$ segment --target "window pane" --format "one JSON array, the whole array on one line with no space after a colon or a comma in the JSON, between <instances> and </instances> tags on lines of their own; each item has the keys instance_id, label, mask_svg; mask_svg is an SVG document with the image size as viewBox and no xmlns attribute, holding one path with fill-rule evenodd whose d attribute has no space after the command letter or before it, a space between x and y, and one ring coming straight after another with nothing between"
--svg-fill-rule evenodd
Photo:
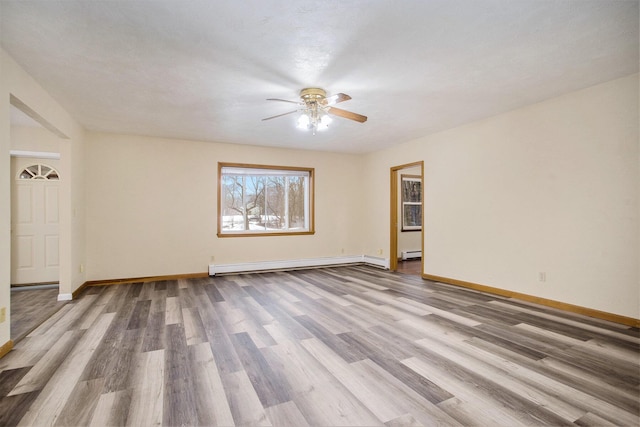
<instances>
[{"instance_id":1,"label":"window pane","mask_svg":"<svg viewBox=\"0 0 640 427\"><path fill-rule=\"evenodd\" d=\"M243 206L243 194L242 177L232 176L224 176L222 183L222 198L223 204L222 221L224 230L242 231L246 229L245 226Z\"/></svg>"},{"instance_id":2,"label":"window pane","mask_svg":"<svg viewBox=\"0 0 640 427\"><path fill-rule=\"evenodd\" d=\"M301 177L291 177L289 180L289 186L288 203L290 228L299 229L303 229L305 226L305 200L304 179Z\"/></svg>"}]
</instances>

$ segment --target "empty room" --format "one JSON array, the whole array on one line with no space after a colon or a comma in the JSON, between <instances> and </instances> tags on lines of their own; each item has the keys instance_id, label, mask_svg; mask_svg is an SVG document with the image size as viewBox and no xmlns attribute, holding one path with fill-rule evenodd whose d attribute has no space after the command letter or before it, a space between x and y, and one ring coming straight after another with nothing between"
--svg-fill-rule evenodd
<instances>
[{"instance_id":1,"label":"empty room","mask_svg":"<svg viewBox=\"0 0 640 427\"><path fill-rule=\"evenodd\" d=\"M638 0L408 0L404 1L58 0L1 0L0 5L0 373L0 425L113 426L135 425L192 426L637 426L640 422L640 5Z\"/></svg>"}]
</instances>

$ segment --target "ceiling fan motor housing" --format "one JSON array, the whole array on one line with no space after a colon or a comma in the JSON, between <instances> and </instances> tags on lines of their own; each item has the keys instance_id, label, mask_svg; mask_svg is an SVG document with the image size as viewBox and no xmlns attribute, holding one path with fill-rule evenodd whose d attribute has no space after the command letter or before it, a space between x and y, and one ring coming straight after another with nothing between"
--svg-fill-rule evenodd
<instances>
[{"instance_id":1,"label":"ceiling fan motor housing","mask_svg":"<svg viewBox=\"0 0 640 427\"><path fill-rule=\"evenodd\" d=\"M326 91L322 89L318 88L306 88L301 90L300 95L301 99L306 103L313 102L318 102L326 98Z\"/></svg>"}]
</instances>

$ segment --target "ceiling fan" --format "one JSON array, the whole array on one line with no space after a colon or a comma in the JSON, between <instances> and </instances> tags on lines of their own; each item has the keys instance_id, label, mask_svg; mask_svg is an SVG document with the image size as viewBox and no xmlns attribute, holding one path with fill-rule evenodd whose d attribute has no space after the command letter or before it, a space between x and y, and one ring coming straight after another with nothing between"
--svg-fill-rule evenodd
<instances>
[{"instance_id":1,"label":"ceiling fan","mask_svg":"<svg viewBox=\"0 0 640 427\"><path fill-rule=\"evenodd\" d=\"M367 117L356 113L333 107L334 104L345 101L350 100L350 96L343 93L340 93L327 97L325 90L318 88L306 88L301 90L300 95L301 101L293 101L275 98L269 98L268 101L277 101L295 104L298 106L295 110L274 116L262 119L264 121L300 112L301 113L296 126L301 129L312 130L315 135L316 130L323 130L327 129L332 120L330 115L333 115L363 123L367 120Z\"/></svg>"}]
</instances>

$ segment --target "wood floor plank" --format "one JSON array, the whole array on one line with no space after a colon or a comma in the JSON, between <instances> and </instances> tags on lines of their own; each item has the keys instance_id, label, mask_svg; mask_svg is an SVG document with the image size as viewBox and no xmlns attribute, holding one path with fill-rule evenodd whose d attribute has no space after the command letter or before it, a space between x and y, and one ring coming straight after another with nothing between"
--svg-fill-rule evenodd
<instances>
[{"instance_id":1,"label":"wood floor plank","mask_svg":"<svg viewBox=\"0 0 640 427\"><path fill-rule=\"evenodd\" d=\"M136 354L140 353L142 334L141 329L127 329L123 334L122 338L119 342L119 347L110 367L110 371L105 374L104 392L111 392L129 389L130 385L133 363Z\"/></svg>"},{"instance_id":2,"label":"wood floor plank","mask_svg":"<svg viewBox=\"0 0 640 427\"><path fill-rule=\"evenodd\" d=\"M182 313L179 299L176 295L172 297L166 297L165 325L176 324L181 323L182 320L181 315Z\"/></svg>"},{"instance_id":3,"label":"wood floor plank","mask_svg":"<svg viewBox=\"0 0 640 427\"><path fill-rule=\"evenodd\" d=\"M0 397L8 395L24 377L26 374L32 370L32 367L23 367L19 368L13 369L8 369L0 372Z\"/></svg>"},{"instance_id":4,"label":"wood floor plank","mask_svg":"<svg viewBox=\"0 0 640 427\"><path fill-rule=\"evenodd\" d=\"M164 384L163 425L197 425L197 417L196 400L194 394L194 378L191 371L191 365L188 355L184 326L180 324L169 324L166 329L166 344L164 368L165 375Z\"/></svg>"},{"instance_id":5,"label":"wood floor plank","mask_svg":"<svg viewBox=\"0 0 640 427\"><path fill-rule=\"evenodd\" d=\"M263 407L268 407L289 401L291 399L287 390L286 380L278 375L271 368L264 358L260 351L247 332L232 334L231 340L247 375Z\"/></svg>"},{"instance_id":6,"label":"wood floor plank","mask_svg":"<svg viewBox=\"0 0 640 427\"><path fill-rule=\"evenodd\" d=\"M310 427L310 425L299 410L294 401L289 401L266 408L266 413L270 421L273 426L287 426L306 427Z\"/></svg>"},{"instance_id":7,"label":"wood floor plank","mask_svg":"<svg viewBox=\"0 0 640 427\"><path fill-rule=\"evenodd\" d=\"M110 427L125 426L131 402L131 390L121 390L114 392L100 394L92 415L91 420L88 425L92 427Z\"/></svg>"},{"instance_id":8,"label":"wood floor plank","mask_svg":"<svg viewBox=\"0 0 640 427\"><path fill-rule=\"evenodd\" d=\"M196 401L196 410L198 418L198 424L210 426L216 425L225 426L230 426L234 425L233 417L228 403L223 385L209 343L202 343L189 346L189 353L192 371L194 379L194 394Z\"/></svg>"},{"instance_id":9,"label":"wood floor plank","mask_svg":"<svg viewBox=\"0 0 640 427\"><path fill-rule=\"evenodd\" d=\"M19 425L24 416L40 393L40 391L35 391L12 396L7 396L0 398L0 425L5 426L14 426Z\"/></svg>"},{"instance_id":10,"label":"wood floor plank","mask_svg":"<svg viewBox=\"0 0 640 427\"><path fill-rule=\"evenodd\" d=\"M72 426L89 425L104 385L104 379L100 378L91 380L78 382L71 393L67 401L55 423L56 426Z\"/></svg>"},{"instance_id":11,"label":"wood floor plank","mask_svg":"<svg viewBox=\"0 0 640 427\"><path fill-rule=\"evenodd\" d=\"M147 327L145 328L141 351L145 352L150 351L160 350L165 348L165 323L166 325L165 316L165 311L164 309L157 311L153 311L149 314L149 318L147 323Z\"/></svg>"},{"instance_id":12,"label":"wood floor plank","mask_svg":"<svg viewBox=\"0 0 640 427\"><path fill-rule=\"evenodd\" d=\"M242 426L272 426L271 422L267 416L258 396L255 391L247 374L243 371L222 374L221 377L227 396L228 401L235 425Z\"/></svg>"},{"instance_id":13,"label":"wood floor plank","mask_svg":"<svg viewBox=\"0 0 640 427\"><path fill-rule=\"evenodd\" d=\"M191 345L206 342L206 332L197 308L182 308L182 314L187 345Z\"/></svg>"},{"instance_id":14,"label":"wood floor plank","mask_svg":"<svg viewBox=\"0 0 640 427\"><path fill-rule=\"evenodd\" d=\"M165 371L165 350L157 350L138 354L136 358L135 372L135 376L132 382L135 386L131 389L131 401L127 417L126 425L131 426L154 425L162 425L163 421Z\"/></svg>"},{"instance_id":15,"label":"wood floor plank","mask_svg":"<svg viewBox=\"0 0 640 427\"><path fill-rule=\"evenodd\" d=\"M138 329L146 327L147 322L150 309L151 305L151 300L138 300L136 304L126 329Z\"/></svg>"}]
</instances>

